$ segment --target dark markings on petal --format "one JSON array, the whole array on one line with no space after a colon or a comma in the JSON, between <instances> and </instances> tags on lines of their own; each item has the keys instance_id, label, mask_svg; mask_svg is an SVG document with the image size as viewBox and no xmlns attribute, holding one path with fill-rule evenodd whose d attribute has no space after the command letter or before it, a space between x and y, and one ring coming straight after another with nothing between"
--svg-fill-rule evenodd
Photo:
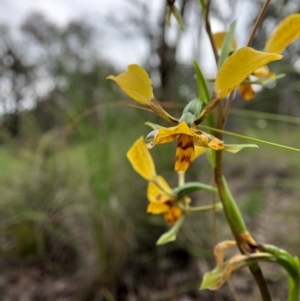
<instances>
[{"instance_id":1,"label":"dark markings on petal","mask_svg":"<svg viewBox=\"0 0 300 301\"><path fill-rule=\"evenodd\" d=\"M180 161L182 162L186 162L190 163L191 161L191 156L189 155L184 155L181 159Z\"/></svg>"},{"instance_id":2,"label":"dark markings on petal","mask_svg":"<svg viewBox=\"0 0 300 301\"><path fill-rule=\"evenodd\" d=\"M163 203L165 204L169 207L171 208L173 205L173 201L171 200L169 200Z\"/></svg>"},{"instance_id":3,"label":"dark markings on petal","mask_svg":"<svg viewBox=\"0 0 300 301\"><path fill-rule=\"evenodd\" d=\"M188 141L184 146L181 141L178 143L178 147L184 150L189 149L187 148L192 148L194 144L193 145L193 140L189 140L191 141Z\"/></svg>"},{"instance_id":4,"label":"dark markings on petal","mask_svg":"<svg viewBox=\"0 0 300 301\"><path fill-rule=\"evenodd\" d=\"M158 194L156 197L156 200L159 201L161 200L162 196L162 194Z\"/></svg>"}]
</instances>

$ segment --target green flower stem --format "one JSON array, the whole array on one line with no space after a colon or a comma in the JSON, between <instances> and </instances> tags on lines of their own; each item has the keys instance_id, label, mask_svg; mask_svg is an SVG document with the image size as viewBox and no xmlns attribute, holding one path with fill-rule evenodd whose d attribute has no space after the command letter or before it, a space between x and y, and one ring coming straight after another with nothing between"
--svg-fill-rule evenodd
<instances>
[{"instance_id":1,"label":"green flower stem","mask_svg":"<svg viewBox=\"0 0 300 301\"><path fill-rule=\"evenodd\" d=\"M263 245L262 246L262 250L271 254L275 257L277 263L280 265L288 272L289 276L289 284L288 301L298 301L299 299L300 287L300 276L299 261L297 257L294 257L286 251L277 247L272 245L265 244Z\"/></svg>"},{"instance_id":2,"label":"green flower stem","mask_svg":"<svg viewBox=\"0 0 300 301\"><path fill-rule=\"evenodd\" d=\"M203 13L206 9L206 5L205 0L199 0Z\"/></svg>"},{"instance_id":3,"label":"green flower stem","mask_svg":"<svg viewBox=\"0 0 300 301\"><path fill-rule=\"evenodd\" d=\"M227 135L239 138L257 142L263 144L273 146L284 149L300 153L300 149L295 148L279 144L251 137L238 134L222 130L212 128L207 126L202 125L198 127L212 130L218 133L223 133Z\"/></svg>"},{"instance_id":4,"label":"green flower stem","mask_svg":"<svg viewBox=\"0 0 300 301\"><path fill-rule=\"evenodd\" d=\"M179 184L179 187L178 187L173 190L178 196L179 197L186 195L189 193L200 190L204 190L216 193L218 192L216 188L212 186L199 182L189 182L185 184Z\"/></svg>"},{"instance_id":5,"label":"green flower stem","mask_svg":"<svg viewBox=\"0 0 300 301\"><path fill-rule=\"evenodd\" d=\"M217 151L215 154L215 181L219 191L219 195L222 202L227 219L233 234L242 253L245 253L241 246L241 235L244 231L241 230L247 230L242 216L228 188L226 181L222 174L222 152ZM251 272L260 290L263 301L271 301L271 296L265 279L258 264L256 263L249 266ZM222 99L218 99L217 95L214 92L210 100L195 122L198 126L213 110L213 109L219 105ZM218 56L211 32L209 21L209 10L210 0L208 0L205 12L206 29L213 49L216 63L218 66ZM264 13L265 9L270 1L266 0L265 4L261 11L253 29L248 44L250 44ZM224 120L227 116L227 112L225 117L223 114L222 106L218 108L217 128L222 129L224 124ZM212 119L208 118L207 122L211 128L215 125ZM222 133L220 132L217 136L222 140ZM199 4L203 4L201 0ZM228 105L227 111L230 109Z\"/></svg>"},{"instance_id":6,"label":"green flower stem","mask_svg":"<svg viewBox=\"0 0 300 301\"><path fill-rule=\"evenodd\" d=\"M288 297L288 301L298 301L299 299L299 291L300 293L299 284L299 279L296 281L289 277L288 282L289 280L289 288Z\"/></svg>"},{"instance_id":7,"label":"green flower stem","mask_svg":"<svg viewBox=\"0 0 300 301\"><path fill-rule=\"evenodd\" d=\"M157 181L157 178L154 178L152 181L155 185L159 187L163 192L173 198L174 198L178 195L172 191L169 191L165 190L165 188L161 185L159 181Z\"/></svg>"},{"instance_id":8,"label":"green flower stem","mask_svg":"<svg viewBox=\"0 0 300 301\"><path fill-rule=\"evenodd\" d=\"M179 188L185 185L185 172L181 171L177 172L178 176L178 188ZM188 200L186 196L184 195L183 199L184 203L184 206L187 208L189 208L189 204L187 200ZM180 207L180 203L178 201L177 205ZM178 195L176 196L180 198L180 196ZM172 191L176 193L174 190Z\"/></svg>"},{"instance_id":9,"label":"green flower stem","mask_svg":"<svg viewBox=\"0 0 300 301\"><path fill-rule=\"evenodd\" d=\"M225 179L222 173L222 152L216 151L216 157L215 180L219 191L219 195L221 200L223 204L224 211L228 221L229 225L234 236L241 253L246 254L245 250L243 250L241 246L243 241L241 235L242 233L247 231L247 229L242 216L230 191L228 187ZM248 266L260 290L261 296L263 301L272 301L271 296L268 287L267 283L263 275L259 265L256 263L254 263ZM222 139L222 134L219 134L217 138Z\"/></svg>"},{"instance_id":10,"label":"green flower stem","mask_svg":"<svg viewBox=\"0 0 300 301\"><path fill-rule=\"evenodd\" d=\"M180 171L176 174L178 174L178 186L180 187L184 185L185 183L185 172L180 172Z\"/></svg>"},{"instance_id":11,"label":"green flower stem","mask_svg":"<svg viewBox=\"0 0 300 301\"><path fill-rule=\"evenodd\" d=\"M216 152L215 179L216 183L219 190L219 195L221 200L223 204L224 210L230 227L240 250L243 254L247 253L247 250L244 250L242 246L246 244L243 242L241 234L247 231L247 229L242 216L230 191L228 187L225 179L222 173L222 156L223 152L218 151ZM268 287L268 285L263 275L260 267L257 262L252 264L248 266L259 288L261 295L263 301L271 301L272 299ZM218 113L217 126L219 129L223 128L223 115L219 114ZM216 136L222 141L222 130L218 130Z\"/></svg>"},{"instance_id":12,"label":"green flower stem","mask_svg":"<svg viewBox=\"0 0 300 301\"><path fill-rule=\"evenodd\" d=\"M235 230L240 234L246 232L247 230L246 226L240 211L237 206L235 201L230 191L225 178L223 175L222 179L222 183L221 187L223 196L226 203L227 211L227 217L231 224L234 225Z\"/></svg>"},{"instance_id":13,"label":"green flower stem","mask_svg":"<svg viewBox=\"0 0 300 301\"><path fill-rule=\"evenodd\" d=\"M217 202L216 204L207 205L203 206L189 207L184 206L179 203L178 202L178 207L184 211L186 213L193 213L206 212L214 210L216 211L220 211L223 207L223 206L221 202Z\"/></svg>"}]
</instances>

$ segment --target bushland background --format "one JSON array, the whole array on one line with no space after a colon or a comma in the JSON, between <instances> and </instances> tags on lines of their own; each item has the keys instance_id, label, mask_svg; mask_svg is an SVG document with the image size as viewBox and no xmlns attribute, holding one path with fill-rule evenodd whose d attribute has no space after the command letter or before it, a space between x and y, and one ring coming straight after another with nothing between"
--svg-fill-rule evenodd
<instances>
[{"instance_id":1,"label":"bushland background","mask_svg":"<svg viewBox=\"0 0 300 301\"><path fill-rule=\"evenodd\" d=\"M213 77L214 68L210 46L199 41L207 39L201 25L202 19L198 2L193 0L178 1L186 26L186 32L181 34L174 20L171 29L164 24L165 4L157 2L154 16L151 1L123 1L105 16L99 16L100 28L84 16L59 25L44 12L34 10L15 26L4 17L0 29L0 243L0 300L11 301L26 300L95 301L178 300L234 300L226 284L218 292L198 291L202 275L214 266L212 250L217 239L230 239L231 235L222 213L218 214L217 228L215 230L212 214L195 215L188 219L175 243L157 247L155 241L167 229L162 217L146 215L146 182L133 171L124 155L134 140L150 131L143 123L147 121L165 124L152 114L127 106L131 102L106 76L122 72L127 63L139 63L147 69L153 79L156 96L172 114L179 116L181 108L197 94L191 59L196 58L209 77ZM260 145L259 149L245 150L235 155L225 155L225 172L250 230L258 241L273 243L299 256L300 252L299 191L300 165L299 154ZM231 131L299 148L300 100L300 44L298 40L285 51L283 61L271 66L279 73L287 73L286 77L264 88L252 102L245 102L236 94L227 127ZM212 1L211 14L213 31L228 27L234 16L238 16L238 42L245 43L262 1L228 1ZM267 37L278 22L290 13L300 11L299 1L279 0L272 1L253 43L254 48L262 50ZM159 172L175 185L174 163L169 154L174 152L174 144L156 147L152 152ZM269 264L264 266L275 300L285 300L287 285L284 271ZM242 300L258 300L258 293L249 274L245 270L231 280ZM198 159L189 170L188 179L212 183L212 173L205 157ZM131 56L124 58L128 42L136 52L136 45L142 45L137 52L138 62ZM195 203L203 204L212 201L209 194L201 193L194 196ZM110 48L120 50L108 59ZM129 8L119 13L124 2ZM98 1L104 7L110 1ZM228 137L227 141L239 142ZM246 3L249 7L245 14Z\"/></svg>"}]
</instances>

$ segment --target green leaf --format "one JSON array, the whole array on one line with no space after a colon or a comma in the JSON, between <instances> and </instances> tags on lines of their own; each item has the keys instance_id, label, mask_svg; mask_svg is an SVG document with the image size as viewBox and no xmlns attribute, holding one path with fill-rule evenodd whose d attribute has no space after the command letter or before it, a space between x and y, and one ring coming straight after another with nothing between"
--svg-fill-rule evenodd
<instances>
[{"instance_id":1,"label":"green leaf","mask_svg":"<svg viewBox=\"0 0 300 301\"><path fill-rule=\"evenodd\" d=\"M176 240L177 234L179 231L182 225L185 218L185 216L181 216L179 220L172 226L170 230L160 236L161 237L157 240L156 245L162 245Z\"/></svg>"},{"instance_id":2,"label":"green leaf","mask_svg":"<svg viewBox=\"0 0 300 301\"><path fill-rule=\"evenodd\" d=\"M200 100L201 100L206 104L208 103L210 98L210 94L207 86L206 81L197 62L194 59L193 64L196 73L196 77L198 92L198 96Z\"/></svg>"},{"instance_id":3,"label":"green leaf","mask_svg":"<svg viewBox=\"0 0 300 301\"><path fill-rule=\"evenodd\" d=\"M206 5L205 0L199 0L202 10L202 11L204 15L206 9Z\"/></svg>"},{"instance_id":4,"label":"green leaf","mask_svg":"<svg viewBox=\"0 0 300 301\"><path fill-rule=\"evenodd\" d=\"M210 98L210 94L206 81L200 68L196 61L194 59L193 64L195 71L198 91L198 95L199 99L203 101L204 104L207 104L209 102ZM215 123L213 114L212 114L208 116L207 121L208 125L212 127L213 127ZM197 115L197 118L202 114L200 113L198 117ZM207 156L209 156L208 153Z\"/></svg>"},{"instance_id":5,"label":"green leaf","mask_svg":"<svg viewBox=\"0 0 300 301\"><path fill-rule=\"evenodd\" d=\"M257 262L264 261L274 261L274 257L267 253L254 253L247 255L236 255L232 257L228 260L219 265L211 271L206 273L203 278L201 283L200 290L205 289L217 290L229 279L233 273L247 266Z\"/></svg>"},{"instance_id":6,"label":"green leaf","mask_svg":"<svg viewBox=\"0 0 300 301\"><path fill-rule=\"evenodd\" d=\"M288 278L289 288L288 297L288 301L298 301L299 299L300 287L299 288L300 282L300 273L299 260L296 256L292 256L291 254L284 250L277 247L277 246L266 244L262 244L260 248L264 251L262 252L267 252L273 256L276 262L280 265L285 269L289 276Z\"/></svg>"},{"instance_id":7,"label":"green leaf","mask_svg":"<svg viewBox=\"0 0 300 301\"><path fill-rule=\"evenodd\" d=\"M236 153L243 149L244 148L257 148L259 147L255 144L225 144L224 146L224 150L231 153Z\"/></svg>"},{"instance_id":8,"label":"green leaf","mask_svg":"<svg viewBox=\"0 0 300 301\"><path fill-rule=\"evenodd\" d=\"M230 54L232 51L232 43L234 39L235 28L236 26L236 21L234 21L231 25L229 30L223 41L221 49L221 53L218 62L218 69L219 69Z\"/></svg>"},{"instance_id":9,"label":"green leaf","mask_svg":"<svg viewBox=\"0 0 300 301\"><path fill-rule=\"evenodd\" d=\"M174 5L170 6L171 11L180 27L180 28L183 32L185 30L183 21L181 15L179 11L176 7L177 6Z\"/></svg>"},{"instance_id":10,"label":"green leaf","mask_svg":"<svg viewBox=\"0 0 300 301\"><path fill-rule=\"evenodd\" d=\"M223 271L227 264L226 262L225 262L209 272L205 273L205 274L203 277L202 282L200 288L200 290L207 289L215 289L216 286L222 277Z\"/></svg>"},{"instance_id":11,"label":"green leaf","mask_svg":"<svg viewBox=\"0 0 300 301\"><path fill-rule=\"evenodd\" d=\"M179 199L187 195L192 192L200 190L204 190L212 192L217 193L217 189L215 187L198 182L190 182L174 189L173 191L177 194L177 198Z\"/></svg>"},{"instance_id":12,"label":"green leaf","mask_svg":"<svg viewBox=\"0 0 300 301\"><path fill-rule=\"evenodd\" d=\"M150 127L155 130L159 129L162 127L159 125L154 123L148 122L147 122L144 124Z\"/></svg>"},{"instance_id":13,"label":"green leaf","mask_svg":"<svg viewBox=\"0 0 300 301\"><path fill-rule=\"evenodd\" d=\"M267 244L263 244L262 247L265 253L266 252L267 252L271 254L275 257L277 263L281 265L288 273L293 280L298 281L299 281L300 277L299 263L299 259L298 258L293 256L289 253L283 249L281 249L276 246Z\"/></svg>"},{"instance_id":14,"label":"green leaf","mask_svg":"<svg viewBox=\"0 0 300 301\"><path fill-rule=\"evenodd\" d=\"M171 18L172 12L169 6L166 13L165 21L168 26L172 25L171 24Z\"/></svg>"}]
</instances>

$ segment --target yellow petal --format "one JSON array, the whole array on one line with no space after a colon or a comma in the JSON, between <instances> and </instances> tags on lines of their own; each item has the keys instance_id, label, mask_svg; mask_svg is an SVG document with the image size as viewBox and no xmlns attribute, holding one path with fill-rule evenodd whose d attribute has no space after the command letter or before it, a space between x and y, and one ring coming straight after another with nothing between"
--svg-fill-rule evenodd
<instances>
[{"instance_id":1,"label":"yellow petal","mask_svg":"<svg viewBox=\"0 0 300 301\"><path fill-rule=\"evenodd\" d=\"M282 55L274 53L270 53L257 51L249 47L243 47L234 53L229 57L225 61L221 67L217 75L215 85L215 93L217 98L219 99L223 98L232 91L240 84L251 74L260 67L265 65L273 61L282 59Z\"/></svg>"},{"instance_id":2,"label":"yellow petal","mask_svg":"<svg viewBox=\"0 0 300 301\"><path fill-rule=\"evenodd\" d=\"M283 19L275 29L267 41L265 47L265 51L270 52L280 53L284 51L286 47L290 45L293 42L300 37L300 14L298 13L296 14L292 14Z\"/></svg>"},{"instance_id":3,"label":"yellow petal","mask_svg":"<svg viewBox=\"0 0 300 301\"><path fill-rule=\"evenodd\" d=\"M251 84L240 84L238 88L239 92L244 99L248 101L248 100L252 100L255 96L255 93L253 89L252 88Z\"/></svg>"},{"instance_id":4,"label":"yellow petal","mask_svg":"<svg viewBox=\"0 0 300 301\"><path fill-rule=\"evenodd\" d=\"M147 209L147 213L157 214L161 214L167 212L169 210L169 206L167 204L163 203L149 203Z\"/></svg>"},{"instance_id":5,"label":"yellow petal","mask_svg":"<svg viewBox=\"0 0 300 301\"><path fill-rule=\"evenodd\" d=\"M155 181L159 183L160 187L158 186L153 182L149 182L147 192L147 196L150 203L163 203L168 202L173 200L168 193L173 191L163 177L159 176L157 176L155 180Z\"/></svg>"},{"instance_id":6,"label":"yellow petal","mask_svg":"<svg viewBox=\"0 0 300 301\"><path fill-rule=\"evenodd\" d=\"M178 136L182 134L185 134L190 136L194 136L194 134L190 127L185 123L187 122L181 122L179 125L172 127L167 128L163 127L160 128L157 133L153 140L153 145L167 143L173 140Z\"/></svg>"},{"instance_id":7,"label":"yellow petal","mask_svg":"<svg viewBox=\"0 0 300 301\"><path fill-rule=\"evenodd\" d=\"M225 252L228 248L235 246L236 246L236 241L228 240L224 241L223 241L217 244L214 249L214 255L216 262L216 264L217 266L222 264L224 262L224 258Z\"/></svg>"},{"instance_id":8,"label":"yellow petal","mask_svg":"<svg viewBox=\"0 0 300 301\"><path fill-rule=\"evenodd\" d=\"M111 75L106 78L110 79L116 82L125 93L130 97L136 101L144 105L148 105L151 103L151 99L154 98L152 84L152 82L147 73L143 68L136 64L132 64L128 66L128 70L121 74L117 76L113 76Z\"/></svg>"},{"instance_id":9,"label":"yellow petal","mask_svg":"<svg viewBox=\"0 0 300 301\"><path fill-rule=\"evenodd\" d=\"M175 204L174 203L164 215L166 222L171 225L172 224L173 224L180 218L181 214L181 209Z\"/></svg>"},{"instance_id":10,"label":"yellow petal","mask_svg":"<svg viewBox=\"0 0 300 301\"><path fill-rule=\"evenodd\" d=\"M185 134L181 134L179 137L177 144L176 153L175 171L186 171L193 160L194 160L195 154L194 146L193 137Z\"/></svg>"},{"instance_id":11,"label":"yellow petal","mask_svg":"<svg viewBox=\"0 0 300 301\"><path fill-rule=\"evenodd\" d=\"M206 133L199 130L194 130L195 136L196 141L201 145L206 147L209 142L213 139L213 136L210 135Z\"/></svg>"},{"instance_id":12,"label":"yellow petal","mask_svg":"<svg viewBox=\"0 0 300 301\"><path fill-rule=\"evenodd\" d=\"M202 146L210 148L214 150L219 150L224 149L224 142L213 136L202 131L198 130L196 131L195 129L195 136L194 136L197 143Z\"/></svg>"},{"instance_id":13,"label":"yellow petal","mask_svg":"<svg viewBox=\"0 0 300 301\"><path fill-rule=\"evenodd\" d=\"M269 78L275 77L275 74L274 73L270 73L270 71L268 67L269 66L263 66L259 68L252 73L255 77L264 78L266 77Z\"/></svg>"},{"instance_id":14,"label":"yellow petal","mask_svg":"<svg viewBox=\"0 0 300 301\"><path fill-rule=\"evenodd\" d=\"M224 142L220 140L217 138L213 137L213 139L208 143L208 147L211 149L216 150L220 150L224 149Z\"/></svg>"},{"instance_id":15,"label":"yellow petal","mask_svg":"<svg viewBox=\"0 0 300 301\"><path fill-rule=\"evenodd\" d=\"M205 154L206 149L207 148L195 145L194 147L195 151L195 156L194 160L198 157L202 155L204 152Z\"/></svg>"},{"instance_id":16,"label":"yellow petal","mask_svg":"<svg viewBox=\"0 0 300 301\"><path fill-rule=\"evenodd\" d=\"M224 39L227 34L227 32L225 31L221 31L223 32L218 32L213 34L213 39L216 47L219 51L221 49L222 45ZM237 44L235 39L233 39L232 44L231 46L233 51L235 51L237 47Z\"/></svg>"},{"instance_id":17,"label":"yellow petal","mask_svg":"<svg viewBox=\"0 0 300 301\"><path fill-rule=\"evenodd\" d=\"M133 145L129 150L127 153L127 157L129 160L132 166L137 173L147 180L152 180L156 175L155 166L152 158L148 149L147 148L143 137L140 137Z\"/></svg>"}]
</instances>

